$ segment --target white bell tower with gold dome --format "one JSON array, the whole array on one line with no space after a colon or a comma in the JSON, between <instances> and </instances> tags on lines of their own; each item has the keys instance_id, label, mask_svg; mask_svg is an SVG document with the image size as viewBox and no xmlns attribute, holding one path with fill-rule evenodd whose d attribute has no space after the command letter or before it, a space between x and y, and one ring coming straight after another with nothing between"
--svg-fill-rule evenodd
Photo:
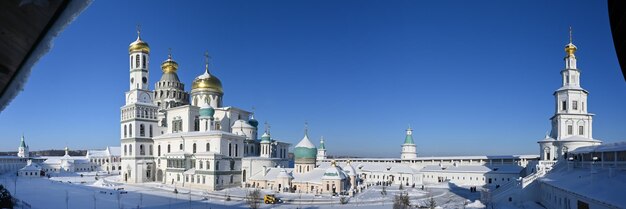
<instances>
[{"instance_id":1,"label":"white bell tower with gold dome","mask_svg":"<svg viewBox=\"0 0 626 209\"><path fill-rule=\"evenodd\" d=\"M153 139L152 138L157 130L157 105L153 104L153 93L148 88L148 69L150 48L147 43L142 40L140 36L140 30L137 31L138 36L136 41L132 42L129 47L130 67L130 89L126 93L126 103L121 109L121 133L120 133L122 153L122 181L130 183L138 183L154 181Z\"/></svg>"}]
</instances>

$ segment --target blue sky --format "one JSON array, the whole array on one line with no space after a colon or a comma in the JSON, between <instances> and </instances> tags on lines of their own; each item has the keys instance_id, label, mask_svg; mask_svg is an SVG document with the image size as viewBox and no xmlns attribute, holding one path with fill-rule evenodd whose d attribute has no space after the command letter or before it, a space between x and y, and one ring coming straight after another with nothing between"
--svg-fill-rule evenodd
<instances>
[{"instance_id":1,"label":"blue sky","mask_svg":"<svg viewBox=\"0 0 626 209\"><path fill-rule=\"evenodd\" d=\"M549 119L555 111L553 93L561 84L559 72L563 67L564 47L568 40L568 26L573 26L582 84L590 93L588 109L594 113L594 137L610 142L626 140L625 83L621 75L612 42L605 1L274 1L96 1L54 41L54 47L35 67L24 89L0 115L0 151L16 150L23 132L32 150L68 147L74 149L97 148L119 144L119 113L128 85L128 44L136 39L135 27L139 22L142 27L142 38L151 45L150 88L161 77L160 63L166 59L168 48L172 48L173 57L180 64L179 75L189 92L192 79L203 72L203 53L208 50L212 57L211 71L222 80L225 92L224 104L249 109L254 105L258 121L269 121L275 138L296 144L303 136L303 123L308 120L310 137L316 141L324 135L330 155L398 157L408 123L413 127L419 155L538 154L537 142L549 129Z\"/></svg>"}]
</instances>

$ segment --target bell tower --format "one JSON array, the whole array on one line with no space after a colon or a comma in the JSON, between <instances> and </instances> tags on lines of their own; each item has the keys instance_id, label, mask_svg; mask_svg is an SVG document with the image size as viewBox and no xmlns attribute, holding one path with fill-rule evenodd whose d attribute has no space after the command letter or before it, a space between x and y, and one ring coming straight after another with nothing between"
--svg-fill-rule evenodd
<instances>
[{"instance_id":1,"label":"bell tower","mask_svg":"<svg viewBox=\"0 0 626 209\"><path fill-rule=\"evenodd\" d=\"M153 154L153 137L157 130L157 114L158 106L153 103L153 93L148 88L148 68L150 48L148 44L141 39L138 27L136 41L132 42L129 47L130 67L130 87L126 94L126 100L125 104L121 109L121 134L120 132L122 155L122 180L129 183L138 183L154 181L154 174L155 168Z\"/></svg>"}]
</instances>

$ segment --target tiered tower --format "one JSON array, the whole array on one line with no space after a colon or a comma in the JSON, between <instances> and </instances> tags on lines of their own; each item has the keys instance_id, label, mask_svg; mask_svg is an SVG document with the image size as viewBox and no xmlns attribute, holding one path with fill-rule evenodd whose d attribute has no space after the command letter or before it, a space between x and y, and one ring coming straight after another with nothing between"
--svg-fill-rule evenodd
<instances>
[{"instance_id":1,"label":"tiered tower","mask_svg":"<svg viewBox=\"0 0 626 209\"><path fill-rule=\"evenodd\" d=\"M150 49L148 44L141 39L139 29L136 41L132 42L129 47L130 69L130 89L126 93L126 100L125 104L121 109L121 145L123 150L122 157L122 167L123 181L131 183L137 183L153 181L154 177L154 163L152 151L153 147L153 142L152 137L157 129L157 113L158 107L153 102L153 92L148 89L149 65L149 57Z\"/></svg>"},{"instance_id":2,"label":"tiered tower","mask_svg":"<svg viewBox=\"0 0 626 209\"><path fill-rule=\"evenodd\" d=\"M550 134L544 139L540 141L541 160L550 160L567 158L567 152L582 146L596 145L602 143L598 140L593 139L592 134L592 121L594 114L587 112L587 103L588 91L582 88L580 84L580 75L581 71L577 67L577 62L575 54L577 48L572 41L572 32L570 27L570 37L569 42L565 47L566 55L564 59L565 63L565 68L561 70L562 86L554 92L555 100L555 114L550 118L552 126Z\"/></svg>"},{"instance_id":3,"label":"tiered tower","mask_svg":"<svg viewBox=\"0 0 626 209\"><path fill-rule=\"evenodd\" d=\"M326 150L323 135L320 140L320 144L317 150L317 160L321 160L326 159Z\"/></svg>"},{"instance_id":4,"label":"tiered tower","mask_svg":"<svg viewBox=\"0 0 626 209\"><path fill-rule=\"evenodd\" d=\"M412 135L412 130L410 127L406 130L406 134L404 144L403 143L402 148L401 159L403 160L412 159L416 159L417 157L417 153L416 146L413 140Z\"/></svg>"},{"instance_id":5,"label":"tiered tower","mask_svg":"<svg viewBox=\"0 0 626 209\"><path fill-rule=\"evenodd\" d=\"M23 158L28 158L29 156L29 148L26 144L25 142L24 135L22 135L20 145L18 148L18 151L17 156Z\"/></svg>"}]
</instances>

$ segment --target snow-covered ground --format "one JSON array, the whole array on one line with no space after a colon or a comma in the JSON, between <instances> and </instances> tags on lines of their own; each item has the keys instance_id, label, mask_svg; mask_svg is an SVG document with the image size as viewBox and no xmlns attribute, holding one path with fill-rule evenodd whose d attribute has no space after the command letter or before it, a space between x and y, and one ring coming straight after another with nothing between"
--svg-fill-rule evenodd
<instances>
[{"instance_id":1,"label":"snow-covered ground","mask_svg":"<svg viewBox=\"0 0 626 209\"><path fill-rule=\"evenodd\" d=\"M50 178L17 178L17 187L14 186L15 176L9 175L0 176L0 184L6 185L10 192L19 199L29 204L34 208L48 209L83 208L113 209L126 208L166 209L189 208L201 209L206 208L216 209L229 208L249 208L243 199L248 190L240 188L234 188L212 192L176 187L178 194L173 193L174 186L157 183L137 184L130 185L117 182L119 176L107 176L101 173L97 176L92 172L85 173L57 175ZM425 205L431 196L443 208L463 208L463 204L468 204L466 208L483 208L484 206L478 199L480 193L471 193L465 188L455 187L451 188L446 185L428 185L424 191L418 188L405 188L400 190L397 184L386 188L386 195L382 194L382 187L378 186L369 188L351 198L346 205L341 205L338 197L320 196L309 194L287 193L279 193L275 195L286 202L282 204L272 205L261 204L261 208L314 208L318 209L343 208L352 208L356 207L365 209L384 208L391 208L394 196L401 193L408 194L412 204ZM274 193L271 191L262 191L262 193ZM226 201L227 197L230 197L230 201ZM124 190L115 190L121 188Z\"/></svg>"}]
</instances>

